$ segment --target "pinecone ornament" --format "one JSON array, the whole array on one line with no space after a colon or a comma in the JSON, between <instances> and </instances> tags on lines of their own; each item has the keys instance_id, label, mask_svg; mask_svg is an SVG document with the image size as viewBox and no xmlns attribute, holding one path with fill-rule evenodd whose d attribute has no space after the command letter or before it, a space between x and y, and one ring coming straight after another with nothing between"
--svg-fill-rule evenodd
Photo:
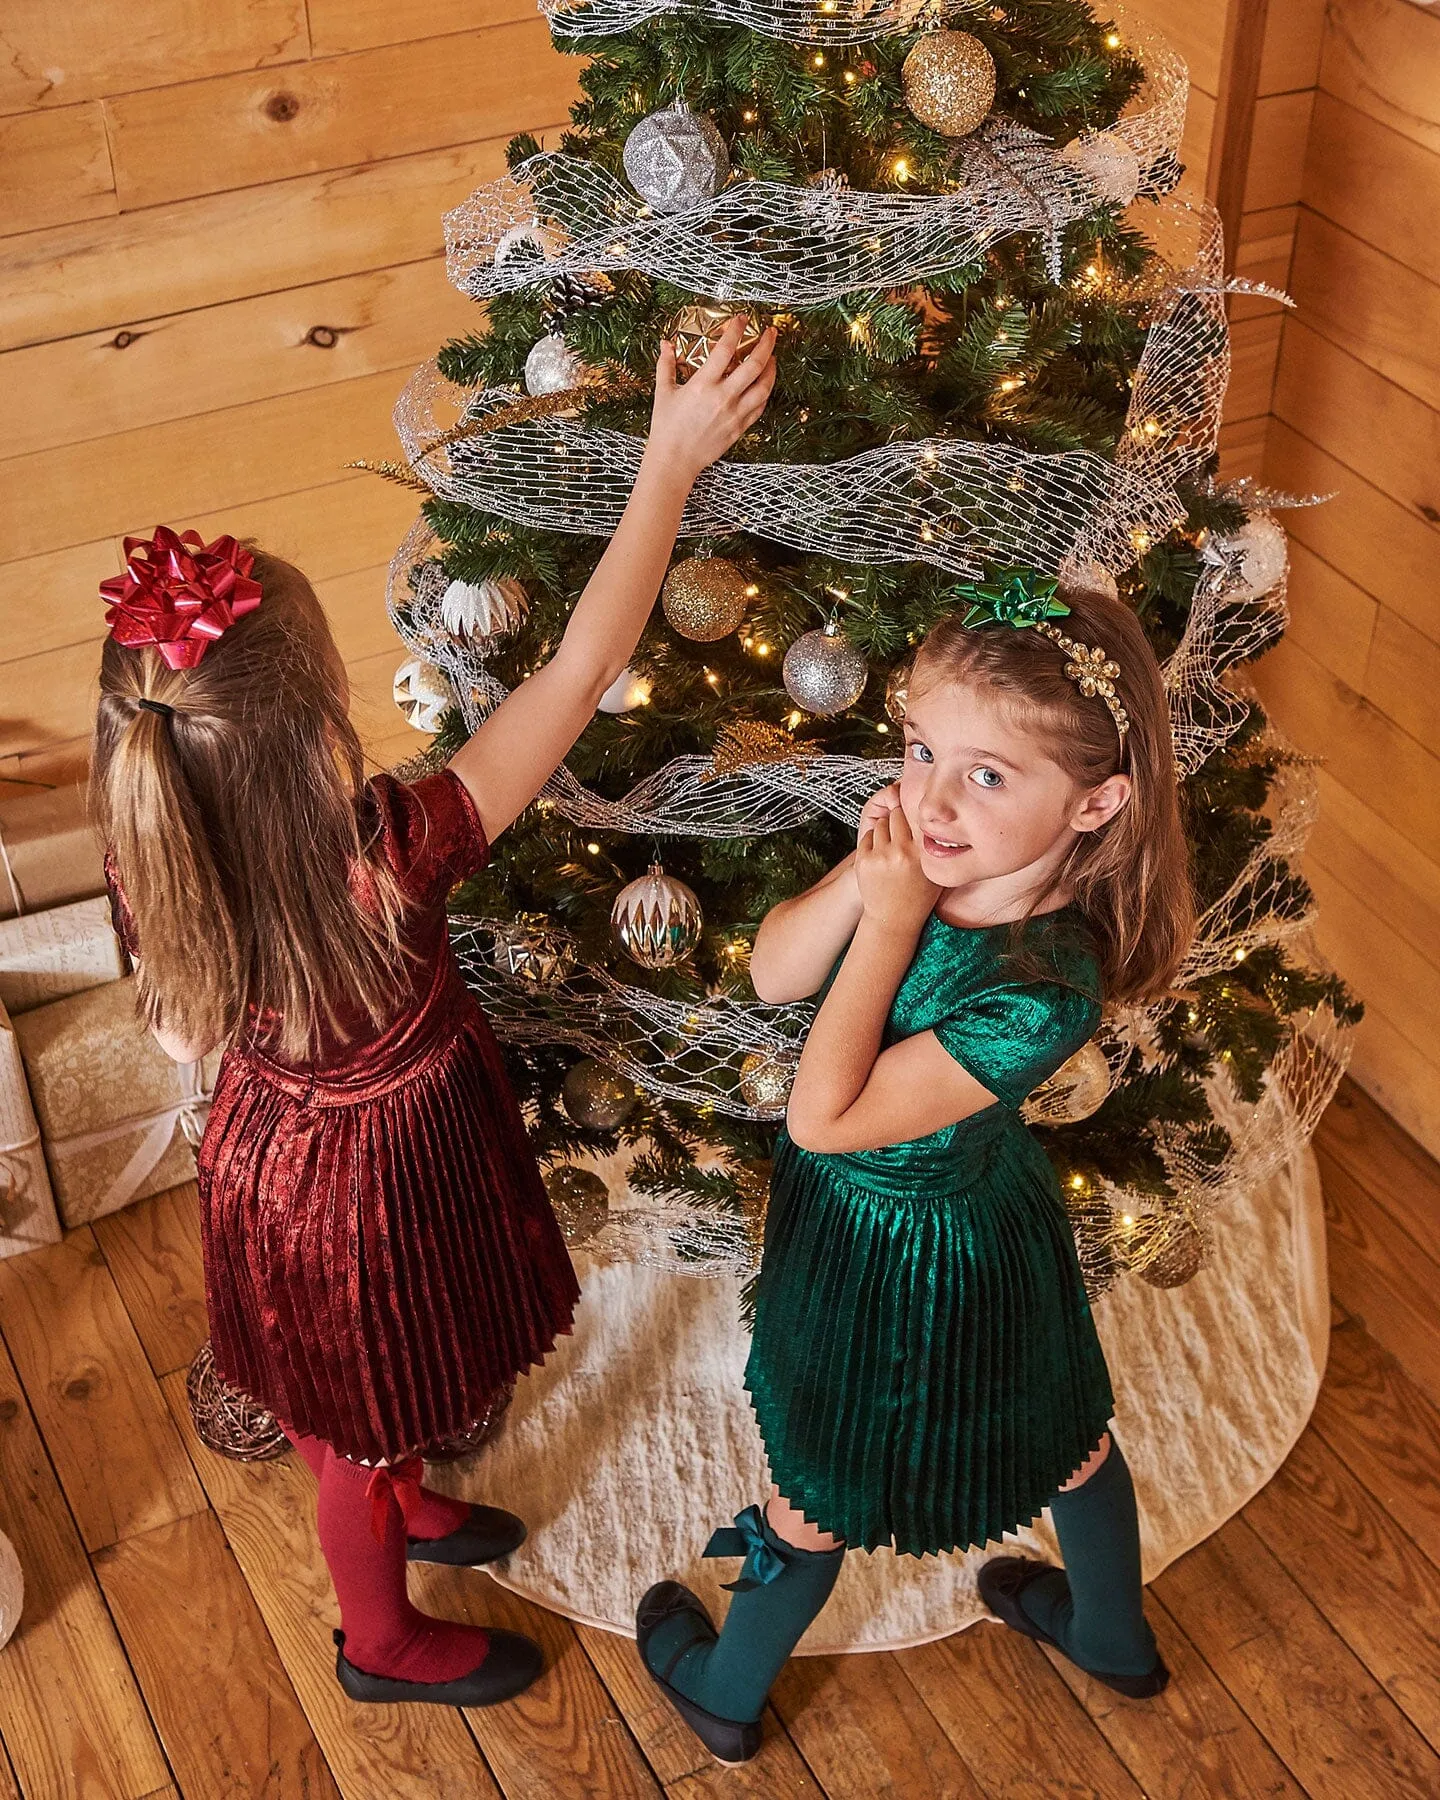
<instances>
[{"instance_id":1,"label":"pinecone ornament","mask_svg":"<svg viewBox=\"0 0 1440 1800\"><path fill-rule=\"evenodd\" d=\"M614 287L608 276L598 271L579 274L566 271L557 276L550 286L542 313L542 322L545 333L552 335L562 335L567 321L578 312L600 307L613 296Z\"/></svg>"}]
</instances>

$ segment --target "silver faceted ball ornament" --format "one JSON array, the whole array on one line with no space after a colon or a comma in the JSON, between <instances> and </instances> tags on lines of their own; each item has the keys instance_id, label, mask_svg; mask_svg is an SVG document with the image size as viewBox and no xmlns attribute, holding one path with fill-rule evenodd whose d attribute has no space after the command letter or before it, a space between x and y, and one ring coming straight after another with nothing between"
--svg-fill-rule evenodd
<instances>
[{"instance_id":1,"label":"silver faceted ball ornament","mask_svg":"<svg viewBox=\"0 0 1440 1800\"><path fill-rule=\"evenodd\" d=\"M539 397L562 391L577 385L583 366L580 357L567 346L563 338L553 333L538 340L527 356L524 371L524 382L529 395Z\"/></svg>"},{"instance_id":2,"label":"silver faceted ball ornament","mask_svg":"<svg viewBox=\"0 0 1440 1800\"><path fill-rule=\"evenodd\" d=\"M686 884L667 875L657 861L645 875L623 887L612 906L611 929L614 940L640 967L656 969L672 966L688 955L698 942L703 921L699 899Z\"/></svg>"},{"instance_id":3,"label":"silver faceted ball ornament","mask_svg":"<svg viewBox=\"0 0 1440 1800\"><path fill-rule=\"evenodd\" d=\"M453 690L444 672L422 658L412 657L404 660L397 669L392 686L393 698L409 724L419 731L432 732L438 730L444 713L455 705Z\"/></svg>"},{"instance_id":4,"label":"silver faceted ball ornament","mask_svg":"<svg viewBox=\"0 0 1440 1800\"><path fill-rule=\"evenodd\" d=\"M574 1123L585 1129L613 1130L623 1123L633 1111L639 1097L637 1088L629 1078L597 1059L585 1058L573 1065L562 1083L561 1098L565 1110Z\"/></svg>"},{"instance_id":5,"label":"silver faceted ball ornament","mask_svg":"<svg viewBox=\"0 0 1440 1800\"><path fill-rule=\"evenodd\" d=\"M744 1102L763 1118L778 1118L785 1112L798 1063L792 1058L761 1051L747 1053L741 1064L739 1075L739 1088Z\"/></svg>"},{"instance_id":6,"label":"silver faceted ball ornament","mask_svg":"<svg viewBox=\"0 0 1440 1800\"><path fill-rule=\"evenodd\" d=\"M680 212L718 194L730 175L730 161L724 138L712 121L677 100L673 106L646 116L629 133L622 152L625 173L637 191L657 213Z\"/></svg>"},{"instance_id":7,"label":"silver faceted ball ornament","mask_svg":"<svg viewBox=\"0 0 1440 1800\"><path fill-rule=\"evenodd\" d=\"M499 971L540 987L548 987L562 980L575 967L576 955L573 943L564 933L555 931L544 914L523 912L511 919L493 925L490 959Z\"/></svg>"},{"instance_id":8,"label":"silver faceted ball ornament","mask_svg":"<svg viewBox=\"0 0 1440 1800\"><path fill-rule=\"evenodd\" d=\"M502 577L471 583L455 580L448 585L441 599L441 617L444 628L459 640L488 639L514 630L523 620L528 609L528 596L522 584L514 577Z\"/></svg>"},{"instance_id":9,"label":"silver faceted ball ornament","mask_svg":"<svg viewBox=\"0 0 1440 1800\"><path fill-rule=\"evenodd\" d=\"M996 66L990 53L975 36L961 31L936 30L921 37L906 57L901 71L906 102L913 114L922 122L946 137L961 138L973 132L990 113L996 93Z\"/></svg>"},{"instance_id":10,"label":"silver faceted ball ornament","mask_svg":"<svg viewBox=\"0 0 1440 1800\"><path fill-rule=\"evenodd\" d=\"M823 716L833 716L846 710L862 696L868 676L868 665L833 620L824 627L804 634L789 647L782 666L782 680L788 694L800 709Z\"/></svg>"},{"instance_id":11,"label":"silver faceted ball ornament","mask_svg":"<svg viewBox=\"0 0 1440 1800\"><path fill-rule=\"evenodd\" d=\"M592 1171L572 1164L560 1164L544 1172L542 1179L553 1210L567 1244L573 1248L581 1247L593 1239L608 1221L608 1191L605 1181Z\"/></svg>"},{"instance_id":12,"label":"silver faceted ball ornament","mask_svg":"<svg viewBox=\"0 0 1440 1800\"><path fill-rule=\"evenodd\" d=\"M1117 133L1101 130L1072 140L1060 150L1061 160L1084 176L1104 200L1127 207L1135 198L1140 184L1141 168L1139 157L1126 140Z\"/></svg>"}]
</instances>

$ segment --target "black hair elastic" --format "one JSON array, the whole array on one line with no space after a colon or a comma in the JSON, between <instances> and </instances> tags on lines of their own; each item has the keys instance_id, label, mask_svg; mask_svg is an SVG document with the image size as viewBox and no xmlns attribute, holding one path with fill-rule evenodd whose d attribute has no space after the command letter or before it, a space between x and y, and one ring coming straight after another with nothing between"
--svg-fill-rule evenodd
<instances>
[{"instance_id":1,"label":"black hair elastic","mask_svg":"<svg viewBox=\"0 0 1440 1800\"><path fill-rule=\"evenodd\" d=\"M165 718L173 718L176 710L169 704L151 699L147 697L141 697L137 703L139 708L153 713Z\"/></svg>"}]
</instances>

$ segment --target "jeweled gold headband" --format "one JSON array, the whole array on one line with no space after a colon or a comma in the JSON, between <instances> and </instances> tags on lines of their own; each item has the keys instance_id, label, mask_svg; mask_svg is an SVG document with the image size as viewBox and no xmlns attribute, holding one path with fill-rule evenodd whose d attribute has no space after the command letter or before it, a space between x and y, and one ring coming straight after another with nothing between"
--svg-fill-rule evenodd
<instances>
[{"instance_id":1,"label":"jeweled gold headband","mask_svg":"<svg viewBox=\"0 0 1440 1800\"><path fill-rule=\"evenodd\" d=\"M967 627L1001 623L1015 629L1034 629L1054 643L1067 655L1064 671L1086 697L1100 697L1112 715L1122 747L1131 721L1114 685L1122 671L1101 646L1090 646L1071 638L1049 620L1070 614L1071 609L1057 598L1058 581L1023 566L1003 567L986 563L982 582L960 584L956 591L972 603L962 623Z\"/></svg>"}]
</instances>

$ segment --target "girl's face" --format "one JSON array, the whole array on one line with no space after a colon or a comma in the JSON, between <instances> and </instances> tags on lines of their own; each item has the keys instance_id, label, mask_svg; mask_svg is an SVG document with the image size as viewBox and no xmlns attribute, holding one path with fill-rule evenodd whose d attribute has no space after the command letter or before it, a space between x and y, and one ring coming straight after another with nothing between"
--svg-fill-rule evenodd
<instances>
[{"instance_id":1,"label":"girl's face","mask_svg":"<svg viewBox=\"0 0 1440 1800\"><path fill-rule=\"evenodd\" d=\"M924 874L940 887L1008 891L1012 883L1019 894L1045 883L1058 868L1078 832L1098 829L1129 799L1129 778L1118 774L1091 791L1083 789L1052 759L1034 728L1026 729L1007 698L986 685L933 681L910 693L904 726L905 756L899 799L920 850Z\"/></svg>"}]
</instances>

